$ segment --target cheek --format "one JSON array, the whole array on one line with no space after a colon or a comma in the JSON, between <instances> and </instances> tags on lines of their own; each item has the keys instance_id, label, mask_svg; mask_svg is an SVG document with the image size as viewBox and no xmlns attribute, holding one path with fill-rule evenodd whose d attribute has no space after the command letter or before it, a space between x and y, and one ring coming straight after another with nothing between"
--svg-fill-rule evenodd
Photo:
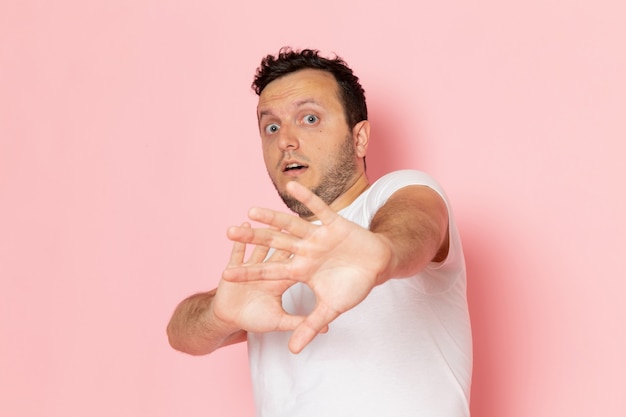
<instances>
[{"instance_id":1,"label":"cheek","mask_svg":"<svg viewBox=\"0 0 626 417\"><path fill-rule=\"evenodd\" d=\"M265 164L268 168L273 167L275 166L277 158L276 152L271 150L273 149L272 148L264 145L262 148L263 159L265 163Z\"/></svg>"}]
</instances>

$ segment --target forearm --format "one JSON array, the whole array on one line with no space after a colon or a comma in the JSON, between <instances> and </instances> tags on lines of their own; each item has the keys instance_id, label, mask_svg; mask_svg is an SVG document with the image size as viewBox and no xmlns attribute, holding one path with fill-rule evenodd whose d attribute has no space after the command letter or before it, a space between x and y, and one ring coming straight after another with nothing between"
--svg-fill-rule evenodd
<instances>
[{"instance_id":1,"label":"forearm","mask_svg":"<svg viewBox=\"0 0 626 417\"><path fill-rule=\"evenodd\" d=\"M221 347L246 340L246 331L229 328L217 320L212 311L212 303L215 296L216 290L212 291L193 295L184 300L177 306L167 327L167 333L170 345L175 349L193 355L201 355L210 353Z\"/></svg>"},{"instance_id":2,"label":"forearm","mask_svg":"<svg viewBox=\"0 0 626 417\"><path fill-rule=\"evenodd\" d=\"M412 186L398 191L375 215L370 226L371 231L378 234L385 242L390 252L389 261L380 275L377 284L380 284L391 278L397 278L410 276L420 271L430 262L443 260L447 257L448 241L448 222L447 207L439 195L429 188L417 186Z\"/></svg>"}]
</instances>

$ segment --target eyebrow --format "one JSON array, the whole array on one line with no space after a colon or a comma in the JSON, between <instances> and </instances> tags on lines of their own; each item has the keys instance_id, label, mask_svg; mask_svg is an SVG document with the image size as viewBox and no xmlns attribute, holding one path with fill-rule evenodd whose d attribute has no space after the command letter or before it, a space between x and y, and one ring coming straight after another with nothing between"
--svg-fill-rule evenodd
<instances>
[{"instance_id":1,"label":"eyebrow","mask_svg":"<svg viewBox=\"0 0 626 417\"><path fill-rule=\"evenodd\" d=\"M303 99L295 102L293 106L293 107L298 108L302 107L308 104L312 104L321 107L321 104L316 101L315 99L311 98L306 98L308 99ZM262 111L258 113L258 120L259 120L265 116L270 116L274 113L270 110L262 110Z\"/></svg>"}]
</instances>

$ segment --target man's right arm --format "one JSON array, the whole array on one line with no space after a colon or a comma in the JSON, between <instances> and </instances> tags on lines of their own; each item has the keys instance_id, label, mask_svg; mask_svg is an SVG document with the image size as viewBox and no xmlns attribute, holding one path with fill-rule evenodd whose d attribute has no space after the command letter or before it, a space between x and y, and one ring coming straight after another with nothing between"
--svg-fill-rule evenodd
<instances>
[{"instance_id":1,"label":"man's right arm","mask_svg":"<svg viewBox=\"0 0 626 417\"><path fill-rule=\"evenodd\" d=\"M284 311L282 304L282 294L296 282L288 279L239 283L228 282L221 278L217 288L209 292L196 294L182 301L176 309L167 327L167 333L170 345L175 349L193 355L209 354L218 348L247 340L247 331L254 332L290 331L297 327L305 317L291 315ZM270 247L256 246L245 262L246 243L234 242L229 261L226 270L246 264L264 263ZM274 262L284 261L290 257L291 253L277 250L266 260ZM248 222L242 224L242 228L251 228Z\"/></svg>"},{"instance_id":2,"label":"man's right arm","mask_svg":"<svg viewBox=\"0 0 626 417\"><path fill-rule=\"evenodd\" d=\"M217 289L208 292L195 294L182 301L177 307L167 327L167 333L170 345L175 349L193 355L202 355L210 353L221 347L245 341L247 337L246 331L230 327L216 317L212 308Z\"/></svg>"}]
</instances>

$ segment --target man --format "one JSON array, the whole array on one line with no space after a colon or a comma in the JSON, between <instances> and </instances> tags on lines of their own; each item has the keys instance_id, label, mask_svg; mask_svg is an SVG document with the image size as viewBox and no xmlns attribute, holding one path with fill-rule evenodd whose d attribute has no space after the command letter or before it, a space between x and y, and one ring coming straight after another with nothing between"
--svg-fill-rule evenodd
<instances>
[{"instance_id":1,"label":"man","mask_svg":"<svg viewBox=\"0 0 626 417\"><path fill-rule=\"evenodd\" d=\"M231 257L217 289L189 297L178 306L168 326L168 337L173 348L196 355L209 353L223 346L247 340L258 417L407 416L468 416L471 369L471 338L465 291L465 269L460 240L442 189L427 175L417 171L400 171L389 174L370 185L366 176L365 159L370 133L364 91L352 71L341 58L323 59L317 51L282 49L277 56L265 56L252 85L259 97L257 115L265 164L269 175L282 200L296 215L260 208L250 209L249 218L268 226L254 229L247 223L228 229L227 236L234 242ZM248 259L244 259L247 244L256 245Z\"/></svg>"}]
</instances>

